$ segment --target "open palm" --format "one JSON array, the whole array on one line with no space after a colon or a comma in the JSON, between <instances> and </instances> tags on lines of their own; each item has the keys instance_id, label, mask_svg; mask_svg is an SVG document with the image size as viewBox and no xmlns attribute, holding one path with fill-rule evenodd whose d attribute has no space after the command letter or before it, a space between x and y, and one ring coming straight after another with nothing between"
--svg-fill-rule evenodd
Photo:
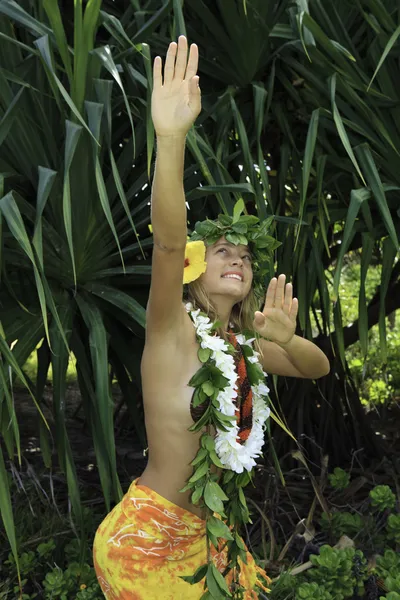
<instances>
[{"instance_id":1,"label":"open palm","mask_svg":"<svg viewBox=\"0 0 400 600\"><path fill-rule=\"evenodd\" d=\"M296 327L296 321L298 310L298 302L297 298L293 298L293 288L291 283L285 285L286 275L280 275L279 278L273 278L270 283L267 290L265 304L263 310L255 312L253 324L254 330L261 336L269 340L282 344L288 344L294 335Z\"/></svg>"},{"instance_id":2,"label":"open palm","mask_svg":"<svg viewBox=\"0 0 400 600\"><path fill-rule=\"evenodd\" d=\"M198 62L198 48L194 43L190 46L189 58L187 54L188 46L185 36L180 36L177 44L173 41L169 47L165 61L164 74L162 74L162 60L158 55L154 61L153 75L154 83L152 97L152 118L157 135L186 135L201 110L201 97L197 74Z\"/></svg>"}]
</instances>

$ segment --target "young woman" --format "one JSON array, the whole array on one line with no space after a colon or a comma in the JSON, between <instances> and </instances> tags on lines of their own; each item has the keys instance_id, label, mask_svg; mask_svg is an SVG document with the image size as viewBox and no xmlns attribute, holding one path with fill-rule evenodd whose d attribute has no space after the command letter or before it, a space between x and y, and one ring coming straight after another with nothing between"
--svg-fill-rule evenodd
<instances>
[{"instance_id":1,"label":"young woman","mask_svg":"<svg viewBox=\"0 0 400 600\"><path fill-rule=\"evenodd\" d=\"M221 506L209 493L207 502L193 503L193 488L181 491L193 474L193 458L201 454L204 466L208 447L215 465L225 469L210 469L204 476L209 492L219 490L220 473L230 469L237 473L249 471L260 448L245 451L245 442L258 422L256 416L247 415L247 429L239 422L237 440L222 439L223 429L214 447L215 428L207 426L208 439L198 451L204 428L193 431L196 409L193 405L194 375L213 362L208 373L221 373L219 389L198 388L198 396L205 406L217 406L224 390L232 392L230 397L225 396L227 412L212 413L226 420L230 414L240 415L238 405L229 413L229 404L245 396L251 402L251 389L255 396L267 388L262 380L251 386L236 382L235 363L224 341L229 339L238 351L240 339L248 348L241 354L249 368L258 360L266 373L295 377L318 378L329 373L329 361L315 345L295 335L298 304L283 274L269 283L263 312L252 309L253 257L248 244L237 243L241 238L233 238L231 229L220 224L221 237L208 241L201 275L189 287L190 306L182 303L187 233L187 220L183 180L185 138L201 109L197 46L192 44L188 58L186 37L181 36L177 44L172 41L168 50L163 73L161 57L155 58L152 116L157 137L157 157L152 192L152 223L154 239L151 288L147 310L146 341L142 362L142 375L149 457L147 466L139 478L132 483L126 495L100 525L94 543L94 563L100 584L106 598L119 600L200 599L204 591L204 579L191 585L180 576L189 577L205 563L209 565L197 575L205 577L209 592L204 598L224 598L224 584L215 569L225 575L229 568L226 545L219 549L206 545L205 506ZM242 558L237 586L244 598L257 598L255 591L257 569L252 558L235 538ZM229 332L249 325L249 310L253 311L250 322L252 329L257 333L259 354L251 355L250 341L243 341L242 336L232 337ZM267 412L258 402L261 435ZM218 318L217 336L209 326ZM198 497L208 493L196 487ZM250 229L258 226L247 218ZM199 308L206 312L203 316L194 310ZM232 577L227 576L228 585L234 584ZM247 380L244 366L242 380ZM203 400L209 393L208 404Z\"/></svg>"}]
</instances>

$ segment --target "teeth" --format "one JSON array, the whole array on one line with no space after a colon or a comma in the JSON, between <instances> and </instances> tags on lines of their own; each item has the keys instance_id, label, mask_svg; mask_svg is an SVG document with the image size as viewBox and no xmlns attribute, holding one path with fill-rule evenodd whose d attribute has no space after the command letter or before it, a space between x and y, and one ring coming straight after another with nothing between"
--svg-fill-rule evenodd
<instances>
[{"instance_id":1,"label":"teeth","mask_svg":"<svg viewBox=\"0 0 400 600\"><path fill-rule=\"evenodd\" d=\"M242 281L242 278L238 275L233 274L229 274L222 277L225 278L231 278L236 279L240 281Z\"/></svg>"}]
</instances>

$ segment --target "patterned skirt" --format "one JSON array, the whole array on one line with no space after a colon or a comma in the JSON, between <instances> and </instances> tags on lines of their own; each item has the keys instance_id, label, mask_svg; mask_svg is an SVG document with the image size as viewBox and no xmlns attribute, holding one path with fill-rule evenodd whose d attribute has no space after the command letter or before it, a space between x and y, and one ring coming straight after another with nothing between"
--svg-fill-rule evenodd
<instances>
[{"instance_id":1,"label":"patterned skirt","mask_svg":"<svg viewBox=\"0 0 400 600\"><path fill-rule=\"evenodd\" d=\"M186 582L179 577L193 575L197 568L206 563L206 522L192 513L174 504L147 487L139 484L138 479L133 481L127 493L102 522L95 535L93 551L95 571L100 585L107 600L199 600L204 592L204 581L193 585ZM258 596L255 587L268 591L260 580L260 575L267 583L269 580L264 571L256 565L252 556L247 553L247 564L241 563L240 582L246 590L244 600L256 600ZM227 552L225 548L218 551L212 546L212 556L215 566L222 573L227 565ZM227 583L230 583L228 574Z\"/></svg>"}]
</instances>

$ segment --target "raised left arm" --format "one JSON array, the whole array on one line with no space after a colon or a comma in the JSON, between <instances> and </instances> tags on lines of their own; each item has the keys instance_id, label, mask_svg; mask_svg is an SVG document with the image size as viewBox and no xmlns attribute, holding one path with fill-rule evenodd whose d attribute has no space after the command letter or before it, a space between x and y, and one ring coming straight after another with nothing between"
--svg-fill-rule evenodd
<instances>
[{"instance_id":1,"label":"raised left arm","mask_svg":"<svg viewBox=\"0 0 400 600\"><path fill-rule=\"evenodd\" d=\"M262 311L256 311L253 324L254 329L260 336L261 361L264 369L267 373L281 375L314 379L322 377L328 374L330 370L329 362L325 354L313 343L294 334L296 327L296 321L298 309L298 299L292 297L293 290L290 283L285 285L286 275L280 275L278 279L273 278L268 287L265 304Z\"/></svg>"}]
</instances>

